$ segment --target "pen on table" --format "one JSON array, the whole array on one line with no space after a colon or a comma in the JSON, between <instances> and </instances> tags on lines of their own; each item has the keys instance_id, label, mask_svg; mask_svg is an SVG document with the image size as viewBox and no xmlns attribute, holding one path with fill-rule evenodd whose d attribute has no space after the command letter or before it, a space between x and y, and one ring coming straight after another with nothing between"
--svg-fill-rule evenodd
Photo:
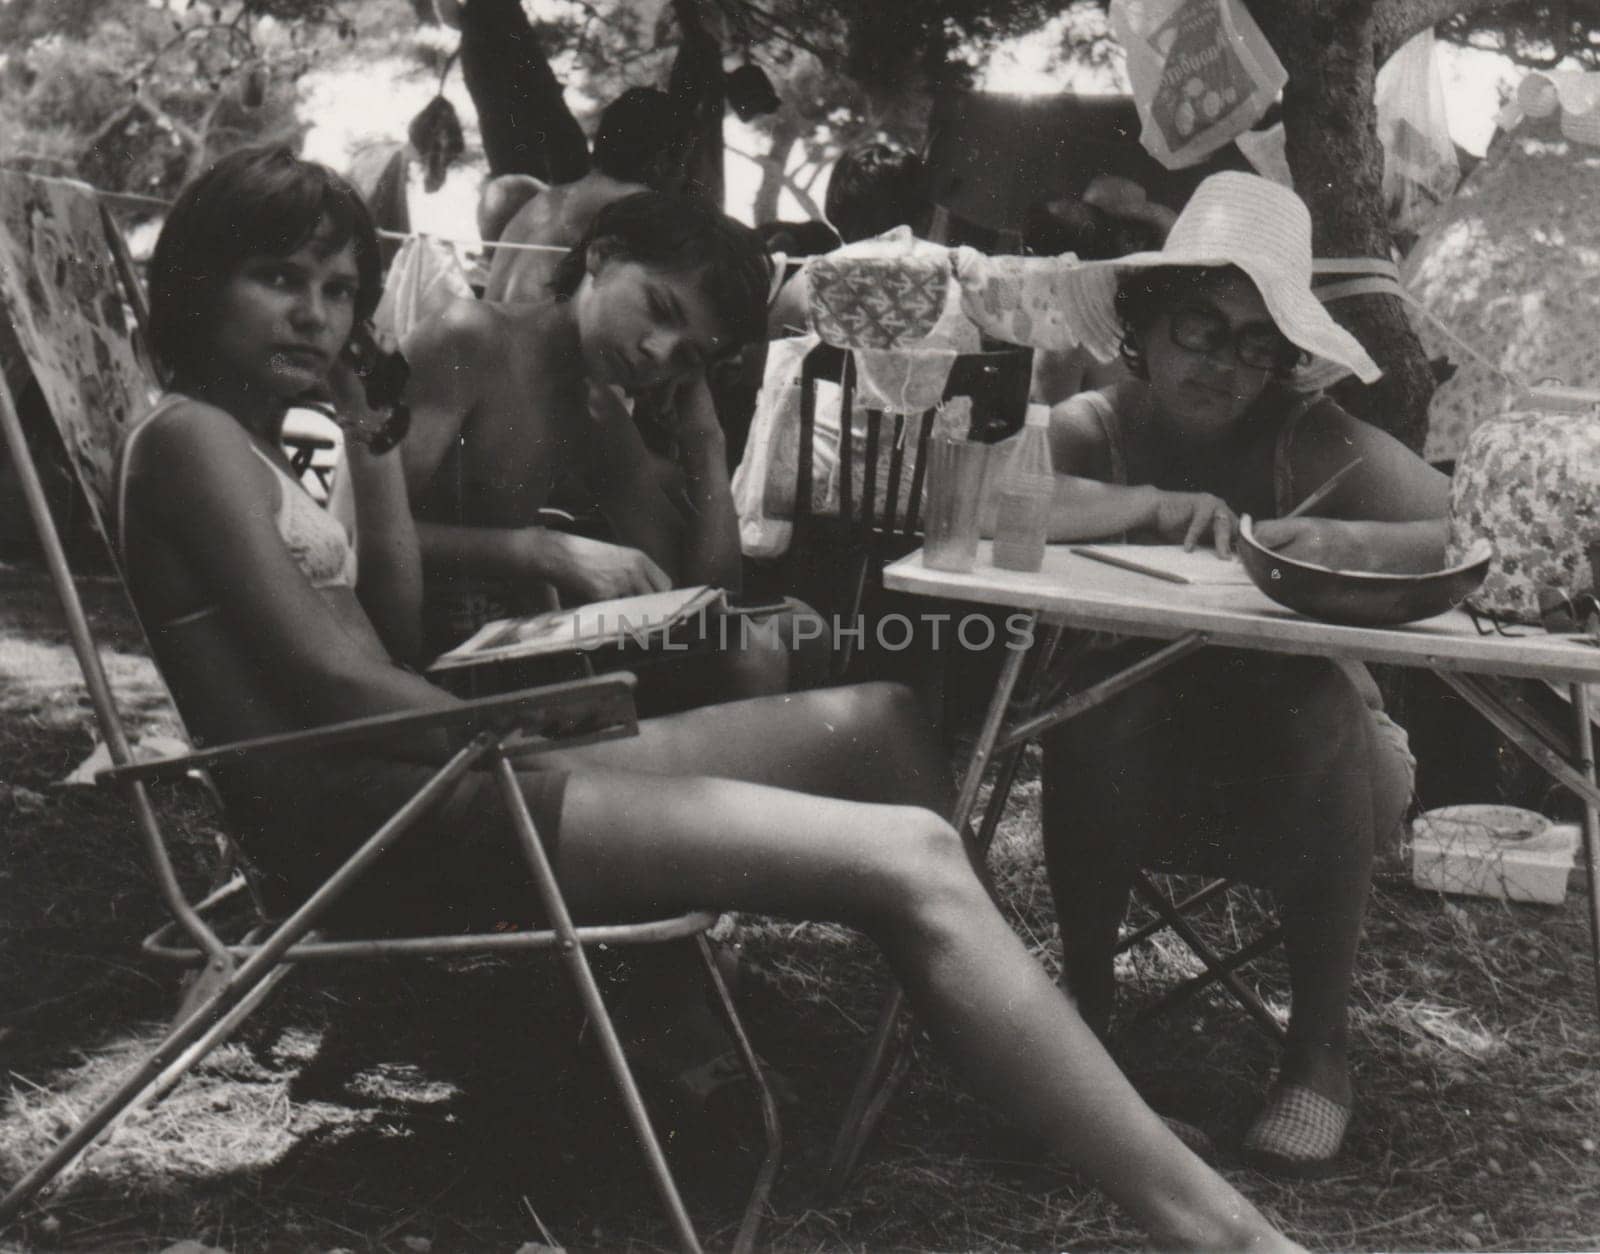
<instances>
[{"instance_id":1,"label":"pen on table","mask_svg":"<svg viewBox=\"0 0 1600 1254\"><path fill-rule=\"evenodd\" d=\"M1314 507L1322 503L1353 470L1363 462L1364 458L1360 455L1335 473L1284 516L1285 519L1292 519L1306 514Z\"/></svg>"},{"instance_id":2,"label":"pen on table","mask_svg":"<svg viewBox=\"0 0 1600 1254\"><path fill-rule=\"evenodd\" d=\"M1181 584L1188 584L1192 581L1182 575L1146 565L1099 550L1081 547L1072 547L1068 550L1076 555L1122 569L1170 582Z\"/></svg>"}]
</instances>

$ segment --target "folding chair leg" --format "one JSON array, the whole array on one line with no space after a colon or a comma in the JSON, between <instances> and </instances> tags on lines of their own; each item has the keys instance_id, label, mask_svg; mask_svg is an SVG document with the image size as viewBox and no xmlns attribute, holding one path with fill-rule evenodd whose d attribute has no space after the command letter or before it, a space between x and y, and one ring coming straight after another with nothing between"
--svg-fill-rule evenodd
<instances>
[{"instance_id":1,"label":"folding chair leg","mask_svg":"<svg viewBox=\"0 0 1600 1254\"><path fill-rule=\"evenodd\" d=\"M872 559L870 552L864 552L859 557L852 582L845 615L842 621L851 626L863 610L867 576ZM854 636L847 633L832 666L832 676L835 681L841 681L848 671L854 656Z\"/></svg>"},{"instance_id":2,"label":"folding chair leg","mask_svg":"<svg viewBox=\"0 0 1600 1254\"><path fill-rule=\"evenodd\" d=\"M186 1049L142 1090L134 1095L107 1123L94 1140L101 1140L110 1136L131 1116L160 1102L180 1083L183 1078L220 1045L268 998L282 980L294 968L286 963L272 970L229 1012ZM92 1148L93 1144L86 1144L54 1173L53 1182L58 1187L72 1175ZM176 1030L208 1002L215 990L205 996L186 998L183 1009L170 1030Z\"/></svg>"},{"instance_id":3,"label":"folding chair leg","mask_svg":"<svg viewBox=\"0 0 1600 1254\"><path fill-rule=\"evenodd\" d=\"M181 1054L177 1060L153 1082L148 1090L128 1106L128 1114L160 1101L172 1090L184 1075L229 1038L232 1034L275 990L278 984L294 970L293 964L283 964L273 969L244 998L197 1041Z\"/></svg>"},{"instance_id":4,"label":"folding chair leg","mask_svg":"<svg viewBox=\"0 0 1600 1254\"><path fill-rule=\"evenodd\" d=\"M1208 986L1218 982L1218 977L1208 970L1182 982L1163 995L1144 1005L1133 1015L1125 1030L1129 1032L1188 1000ZM1281 928L1273 928L1222 961L1230 972L1270 951L1281 943ZM1262 1031L1280 1045L1286 1038L1286 1033L1256 996L1245 986L1248 996L1259 1008L1259 1013L1246 1005L1252 1019Z\"/></svg>"},{"instance_id":5,"label":"folding chair leg","mask_svg":"<svg viewBox=\"0 0 1600 1254\"><path fill-rule=\"evenodd\" d=\"M733 1246L734 1254L746 1254L753 1249L756 1235L780 1165L782 1146L781 1128L777 1106L759 1059L745 1031L710 943L703 933L694 938L707 976L745 1067L754 1085L762 1117L766 1152L757 1173Z\"/></svg>"},{"instance_id":6,"label":"folding chair leg","mask_svg":"<svg viewBox=\"0 0 1600 1254\"><path fill-rule=\"evenodd\" d=\"M1287 1038L1286 1032L1258 996L1235 974L1230 965L1218 957L1183 916L1171 904L1143 871L1135 877L1134 888L1201 961L1206 968L1210 979L1220 982L1268 1036L1280 1043Z\"/></svg>"},{"instance_id":7,"label":"folding chair leg","mask_svg":"<svg viewBox=\"0 0 1600 1254\"><path fill-rule=\"evenodd\" d=\"M669 1167L614 1025L603 1000L559 888L547 854L539 838L513 767L503 754L496 754L494 766L513 827L529 864L549 925L561 937L558 949L596 1035L662 1203L682 1249L699 1254L701 1245Z\"/></svg>"},{"instance_id":8,"label":"folding chair leg","mask_svg":"<svg viewBox=\"0 0 1600 1254\"><path fill-rule=\"evenodd\" d=\"M842 1194L910 1062L909 1021L903 1013L905 993L897 984L884 1001L877 1024L830 1157L824 1195L831 1200Z\"/></svg>"},{"instance_id":9,"label":"folding chair leg","mask_svg":"<svg viewBox=\"0 0 1600 1254\"><path fill-rule=\"evenodd\" d=\"M105 1131L157 1091L165 1094L193 1066L243 1021L267 996L261 987L274 972L272 967L242 970L219 991L196 1007L96 1109L56 1145L51 1153L18 1181L0 1201L0 1229L38 1192L65 1172ZM235 996L239 1000L230 1008L226 1003Z\"/></svg>"},{"instance_id":10,"label":"folding chair leg","mask_svg":"<svg viewBox=\"0 0 1600 1254\"><path fill-rule=\"evenodd\" d=\"M0 1201L0 1229L19 1212L24 1204L63 1170L155 1082L162 1080L190 1049L208 1035L219 1022L230 1018L234 1027L246 1016L232 1014L282 964L285 953L312 930L318 917L451 786L491 747L477 740L460 751L323 884L231 977L216 993L197 1006L94 1111L60 1141L47 1157L24 1175Z\"/></svg>"}]
</instances>

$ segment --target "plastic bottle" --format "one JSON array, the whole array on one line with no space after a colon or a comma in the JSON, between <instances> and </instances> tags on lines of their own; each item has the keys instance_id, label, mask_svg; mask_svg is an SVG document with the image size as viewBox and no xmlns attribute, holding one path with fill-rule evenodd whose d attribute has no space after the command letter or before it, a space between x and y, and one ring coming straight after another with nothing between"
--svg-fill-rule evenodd
<instances>
[{"instance_id":1,"label":"plastic bottle","mask_svg":"<svg viewBox=\"0 0 1600 1254\"><path fill-rule=\"evenodd\" d=\"M1054 494L1055 480L1048 436L1050 409L1044 404L1029 404L1022 433L998 487L998 508L993 546L993 564L1000 568L1034 572L1042 566L1051 504Z\"/></svg>"}]
</instances>

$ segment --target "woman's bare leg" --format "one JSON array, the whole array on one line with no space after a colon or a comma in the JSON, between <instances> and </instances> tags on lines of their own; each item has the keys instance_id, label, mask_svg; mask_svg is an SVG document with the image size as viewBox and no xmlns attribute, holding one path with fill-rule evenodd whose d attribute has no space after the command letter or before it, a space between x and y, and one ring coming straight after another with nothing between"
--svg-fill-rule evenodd
<instances>
[{"instance_id":1,"label":"woman's bare leg","mask_svg":"<svg viewBox=\"0 0 1600 1254\"><path fill-rule=\"evenodd\" d=\"M1071 721L1045 739L1042 776L1042 832L1046 864L1062 941L1064 985L1088 1023L1104 1036L1116 1001L1113 953L1134 878L1165 827L1176 821L1170 801L1172 783L1169 691L1158 677Z\"/></svg>"},{"instance_id":2,"label":"woman's bare leg","mask_svg":"<svg viewBox=\"0 0 1600 1254\"><path fill-rule=\"evenodd\" d=\"M1382 764L1369 710L1344 674L1324 661L1297 659L1285 669L1293 696L1291 718L1269 721L1262 734L1285 747L1285 765L1276 778L1262 781L1251 808L1261 831L1263 874L1279 901L1292 993L1289 1033L1280 1068L1281 1079L1308 1087L1343 1105L1353 1100L1348 1071L1348 1007L1373 863L1376 810L1382 808L1389 823L1398 821L1391 798L1375 804Z\"/></svg>"},{"instance_id":3,"label":"woman's bare leg","mask_svg":"<svg viewBox=\"0 0 1600 1254\"><path fill-rule=\"evenodd\" d=\"M889 684L864 684L726 703L641 722L639 737L542 756L541 761L574 769L595 766L672 776L703 775L766 784L821 796L921 806L942 814L950 804L949 770L942 748L927 726L909 689Z\"/></svg>"},{"instance_id":4,"label":"woman's bare leg","mask_svg":"<svg viewBox=\"0 0 1600 1254\"><path fill-rule=\"evenodd\" d=\"M710 775L848 799L917 805L942 811L949 803L948 775L941 749L918 717L910 691L893 685L875 684L734 702L642 721L638 738L549 755L540 761L574 770L603 767L673 776ZM730 1049L733 1043L703 997L703 974L696 951L688 944L649 948L635 956L624 1014L632 1040L671 1087L671 1076L690 1071Z\"/></svg>"},{"instance_id":5,"label":"woman's bare leg","mask_svg":"<svg viewBox=\"0 0 1600 1254\"><path fill-rule=\"evenodd\" d=\"M924 1022L985 1096L1128 1208L1158 1240L1185 1248L1289 1248L1247 1201L1176 1140L1142 1102L1081 1020L989 902L951 828L930 812L916 807L854 804L726 779L671 777L593 765L574 772L567 786L558 852L559 869L569 901L580 916L669 912L704 904L798 918L837 920L861 928L881 946Z\"/></svg>"}]
</instances>

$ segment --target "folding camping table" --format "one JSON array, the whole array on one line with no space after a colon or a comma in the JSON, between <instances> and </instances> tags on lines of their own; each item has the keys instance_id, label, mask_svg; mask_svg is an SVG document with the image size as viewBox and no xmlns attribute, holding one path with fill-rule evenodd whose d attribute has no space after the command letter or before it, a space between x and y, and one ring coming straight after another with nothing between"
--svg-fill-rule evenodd
<instances>
[{"instance_id":1,"label":"folding camping table","mask_svg":"<svg viewBox=\"0 0 1600 1254\"><path fill-rule=\"evenodd\" d=\"M1027 634L1034 647L1008 651L963 776L951 823L967 832L985 772L998 759L999 770L976 839L983 852L1004 807L1020 749L1052 728L1133 686L1200 648L1214 646L1342 658L1426 668L1475 707L1555 780L1582 798L1593 968L1600 1009L1600 789L1597 785L1586 685L1600 681L1600 649L1575 637L1549 635L1537 628L1513 627L1506 636L1479 626L1461 609L1412 625L1383 628L1344 626L1307 618L1274 603L1251 584L1171 583L1078 556L1063 545L1050 545L1041 571L1026 573L994 568L988 543L983 543L972 571L954 574L925 568L919 551L892 563L883 574L886 588L945 601L1011 608L1025 615L1029 627L1008 623L1008 639ZM831 1174L836 1185L848 1175L884 1106L906 1054L893 1047L900 1007L898 993L886 1007L834 1152ZM1070 696L1048 663L1055 642L1064 628L1112 632L1157 641L1148 654L1116 674ZM1574 718L1571 733L1554 726L1500 679L1536 678L1570 694Z\"/></svg>"}]
</instances>

